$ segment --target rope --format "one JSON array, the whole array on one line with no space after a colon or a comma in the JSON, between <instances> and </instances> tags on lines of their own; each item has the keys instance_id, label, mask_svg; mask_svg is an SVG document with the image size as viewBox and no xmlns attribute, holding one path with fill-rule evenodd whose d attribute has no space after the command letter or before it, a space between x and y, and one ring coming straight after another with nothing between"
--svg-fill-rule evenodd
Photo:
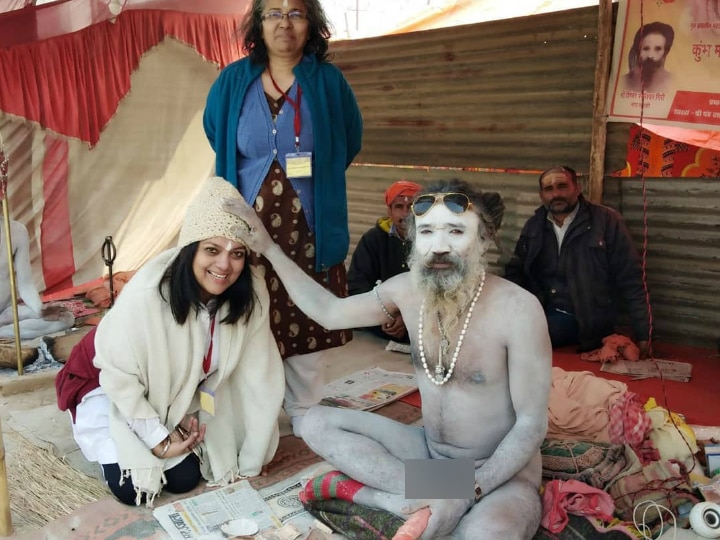
<instances>
[{"instance_id":1,"label":"rope","mask_svg":"<svg viewBox=\"0 0 720 540\"><path fill-rule=\"evenodd\" d=\"M642 200L642 224L643 238L641 256L642 279L648 316L648 348L649 358L658 371L663 395L663 403L672 424L685 443L691 456L695 455L676 422L669 406L666 381L653 353L653 315L647 279L647 260L649 228L648 223L648 202L646 176L647 168L642 165L643 152L641 151L638 158L638 168L640 172ZM637 58L640 69L641 91L641 108L639 122L641 130L641 136L644 129L645 89L645 84L642 61ZM641 46L644 35L644 0L640 0L640 23L641 33L639 42ZM696 461L693 457L693 463L688 471L688 475L695 469ZM648 150L648 162L650 157ZM639 55L639 50L635 53Z\"/></svg>"}]
</instances>

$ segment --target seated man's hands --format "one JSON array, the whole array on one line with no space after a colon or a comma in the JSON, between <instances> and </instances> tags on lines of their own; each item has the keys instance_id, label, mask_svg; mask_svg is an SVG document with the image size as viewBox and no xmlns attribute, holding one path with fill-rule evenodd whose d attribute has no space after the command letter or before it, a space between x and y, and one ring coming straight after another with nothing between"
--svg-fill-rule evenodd
<instances>
[{"instance_id":1,"label":"seated man's hands","mask_svg":"<svg viewBox=\"0 0 720 540\"><path fill-rule=\"evenodd\" d=\"M402 316L398 313L395 317L394 321L388 321L382 325L382 330L387 334L395 338L399 339L403 339L407 334L407 330L404 324Z\"/></svg>"}]
</instances>

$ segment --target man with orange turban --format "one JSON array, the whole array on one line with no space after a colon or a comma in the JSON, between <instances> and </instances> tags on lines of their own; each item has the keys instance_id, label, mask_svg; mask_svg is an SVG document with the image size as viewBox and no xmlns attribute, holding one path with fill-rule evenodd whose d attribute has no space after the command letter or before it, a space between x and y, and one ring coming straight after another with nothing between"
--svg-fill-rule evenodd
<instances>
[{"instance_id":1,"label":"man with orange turban","mask_svg":"<svg viewBox=\"0 0 720 540\"><path fill-rule=\"evenodd\" d=\"M422 188L418 184L405 180L401 180L392 184L385 192L385 199L388 215L378 219L376 225L362 236L353 254L348 274L348 289L350 295L362 294L371 290L379 283L408 270L407 257L410 250L410 242L407 236L407 219L414 196ZM406 327L400 314L393 319L380 326L367 329L383 338L403 343L409 343Z\"/></svg>"}]
</instances>

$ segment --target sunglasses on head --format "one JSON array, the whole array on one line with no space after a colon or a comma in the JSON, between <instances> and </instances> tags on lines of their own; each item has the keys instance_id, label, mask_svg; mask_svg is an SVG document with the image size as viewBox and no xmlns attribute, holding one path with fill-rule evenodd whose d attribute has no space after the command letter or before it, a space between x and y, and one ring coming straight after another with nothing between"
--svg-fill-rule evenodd
<instances>
[{"instance_id":1,"label":"sunglasses on head","mask_svg":"<svg viewBox=\"0 0 720 540\"><path fill-rule=\"evenodd\" d=\"M460 193L439 193L435 194L427 194L418 196L412 203L412 212L417 217L423 216L439 201L443 203L447 209L456 214L462 214L472 207L472 203L467 195Z\"/></svg>"}]
</instances>

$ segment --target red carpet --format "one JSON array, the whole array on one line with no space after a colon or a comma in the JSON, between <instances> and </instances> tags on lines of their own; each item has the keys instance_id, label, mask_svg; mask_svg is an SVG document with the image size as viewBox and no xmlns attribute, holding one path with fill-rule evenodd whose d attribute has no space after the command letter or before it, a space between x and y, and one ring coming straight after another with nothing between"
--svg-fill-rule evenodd
<instances>
[{"instance_id":1,"label":"red carpet","mask_svg":"<svg viewBox=\"0 0 720 540\"><path fill-rule=\"evenodd\" d=\"M601 377L626 383L629 389L645 398L654 397L659 405L684 416L688 424L711 426L720 426L720 356L711 350L672 344L654 343L654 358L691 363L693 367L691 380L687 383L650 378L636 381L627 376L601 372L599 363L580 360L580 354L573 351L573 347L555 350L553 354L553 365L568 371L589 371Z\"/></svg>"},{"instance_id":2,"label":"red carpet","mask_svg":"<svg viewBox=\"0 0 720 540\"><path fill-rule=\"evenodd\" d=\"M687 423L708 426L720 426L720 356L711 350L670 344L654 343L654 356L659 359L693 363L692 378L690 382L663 381L653 378L634 381L627 376L601 372L599 363L580 360L580 354L575 352L573 348L556 349L553 353L553 365L568 371L589 371L601 377L626 383L629 389L645 398L654 397L660 406L685 416ZM414 392L400 400L417 407L421 406L419 392Z\"/></svg>"}]
</instances>

